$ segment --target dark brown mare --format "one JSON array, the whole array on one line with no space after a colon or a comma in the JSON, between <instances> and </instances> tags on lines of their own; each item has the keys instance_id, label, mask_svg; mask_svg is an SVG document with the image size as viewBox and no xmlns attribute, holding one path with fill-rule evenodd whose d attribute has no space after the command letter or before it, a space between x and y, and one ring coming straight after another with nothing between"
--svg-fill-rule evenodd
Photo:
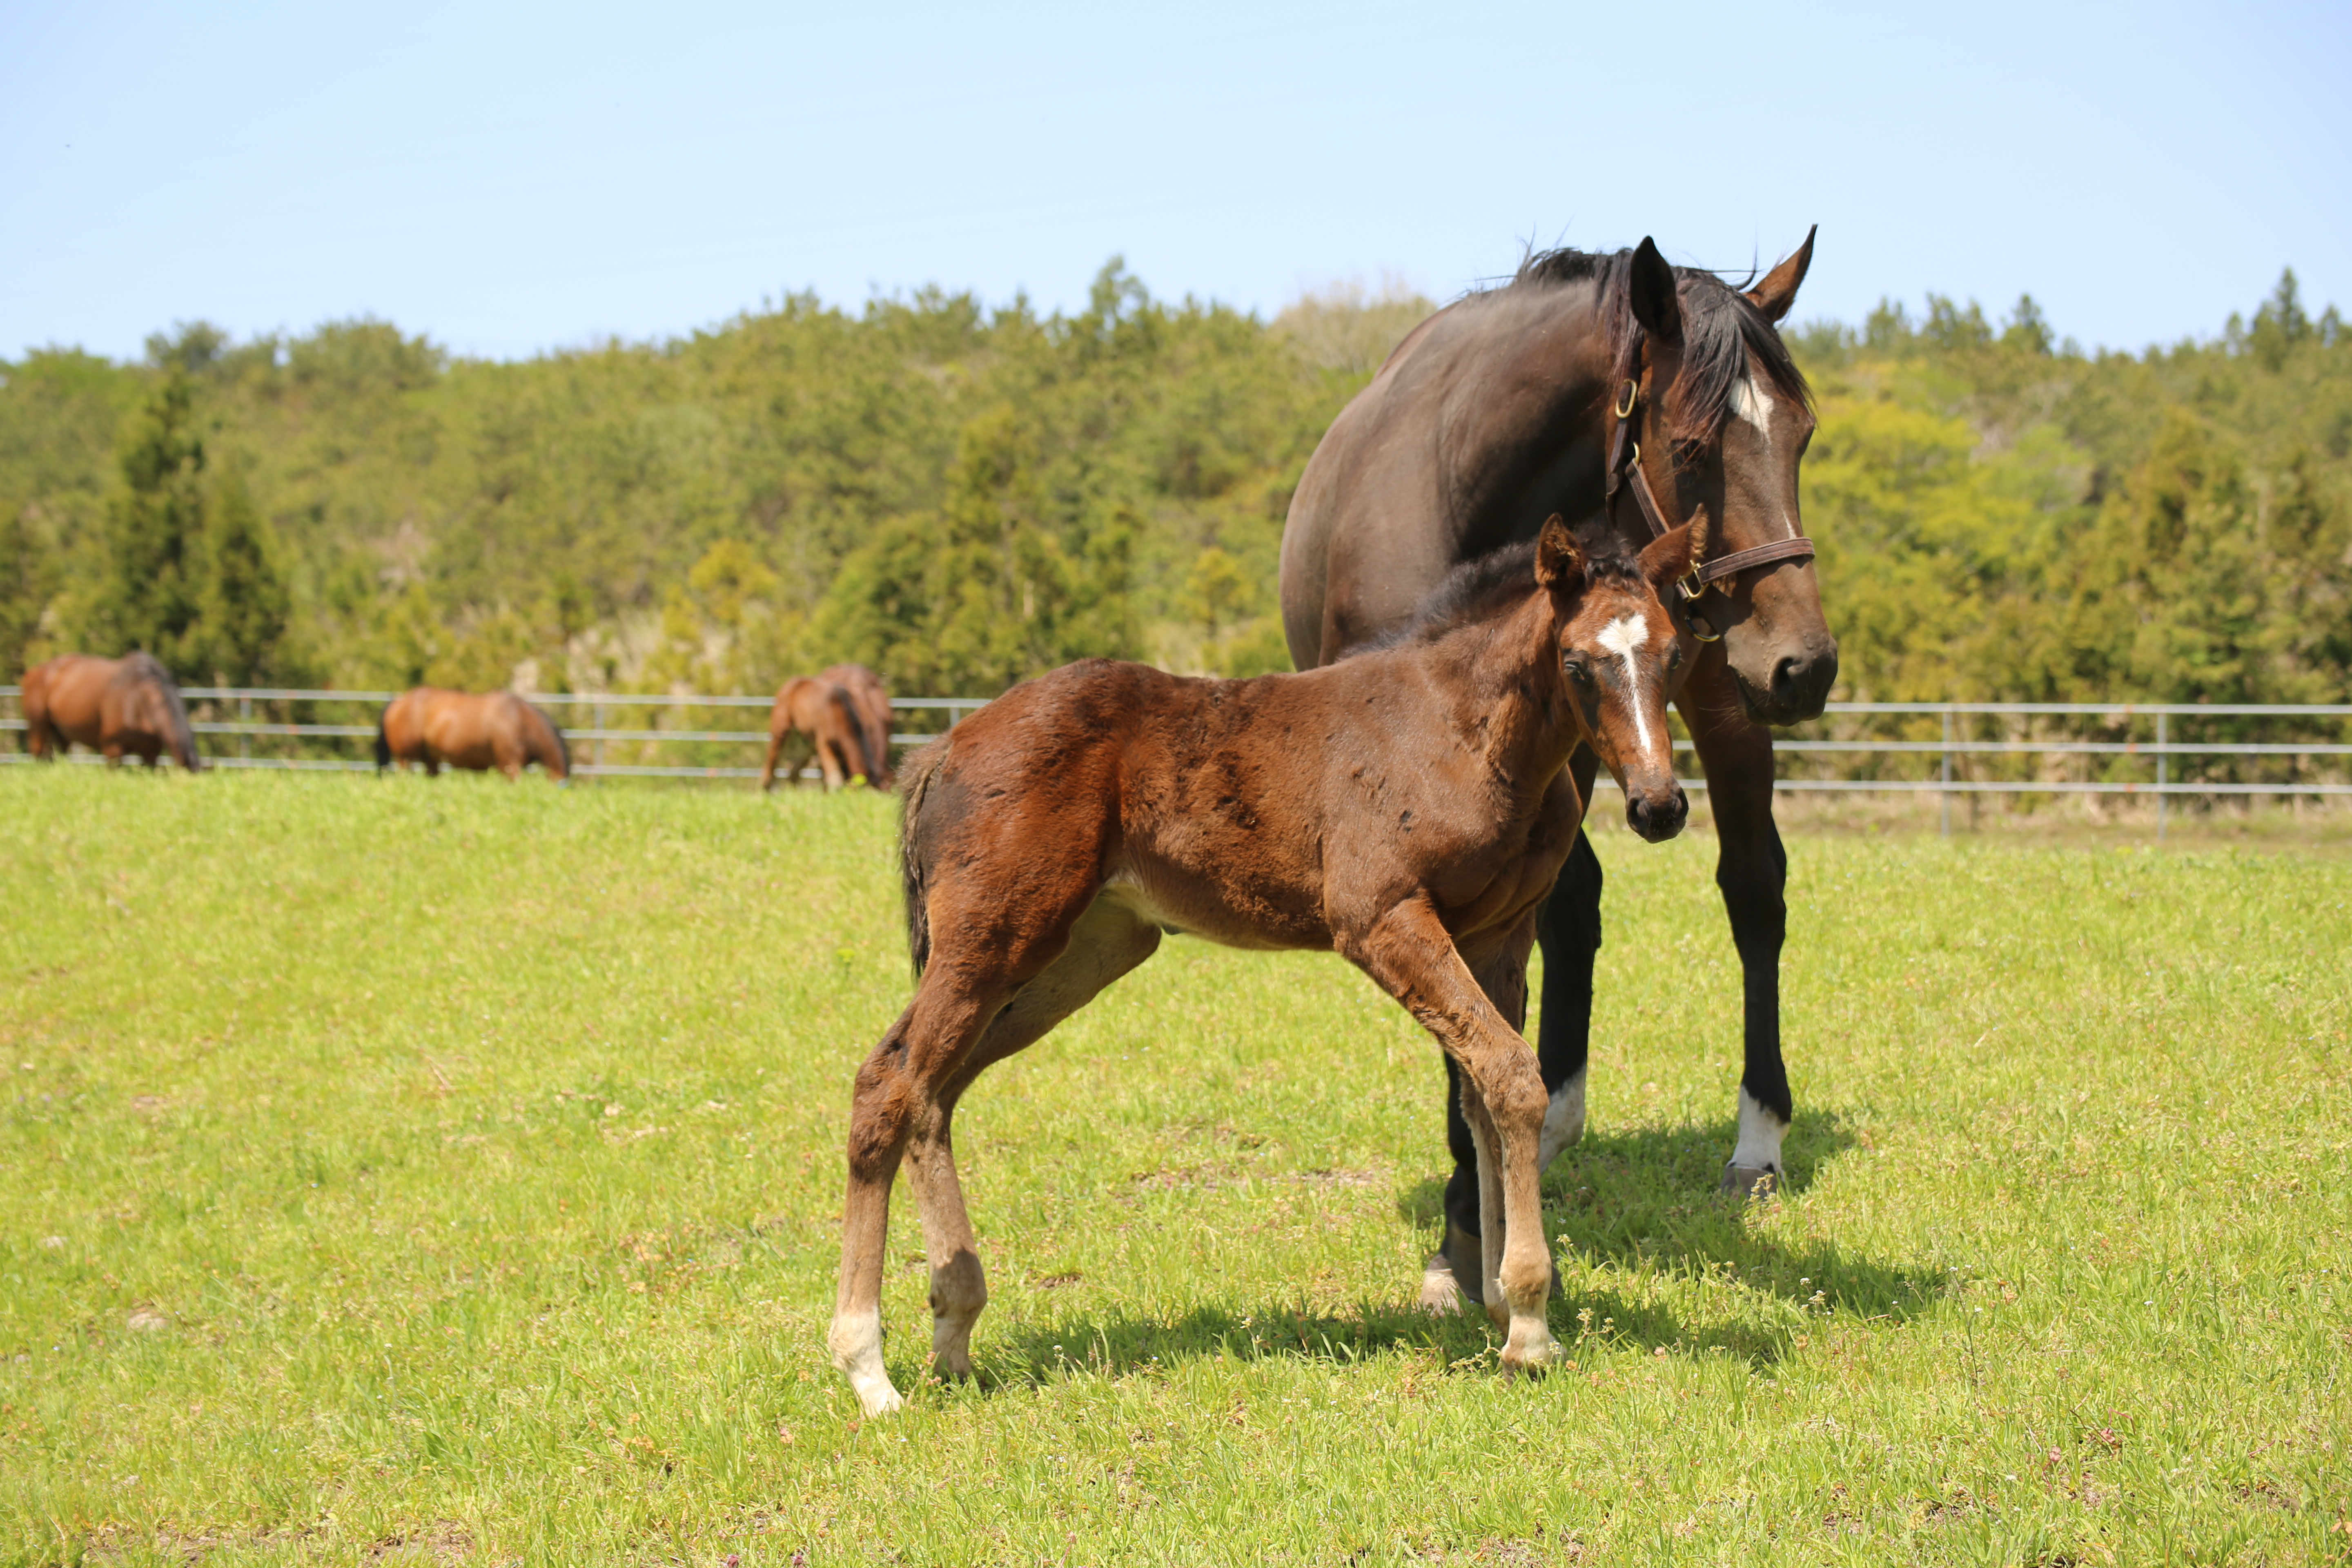
<instances>
[{"instance_id":1,"label":"dark brown mare","mask_svg":"<svg viewBox=\"0 0 2352 1568\"><path fill-rule=\"evenodd\" d=\"M185 771L201 771L188 717L175 681L159 662L144 652L135 652L117 660L76 654L60 656L26 672L21 688L29 751L37 760L53 760L77 742L101 752L111 765L119 765L125 754L139 756L152 769L166 751Z\"/></svg>"},{"instance_id":2,"label":"dark brown mare","mask_svg":"<svg viewBox=\"0 0 2352 1568\"><path fill-rule=\"evenodd\" d=\"M1706 642L1674 689L1707 782L1719 845L1717 877L1744 974L1745 1049L1737 1138L1722 1186L1743 1193L1778 1175L1792 1101L1780 1045L1778 966L1784 936L1786 860L1772 818L1772 742L1766 727L1819 715L1838 668L1798 509L1797 468L1814 427L1806 384L1774 328L1790 308L1812 255L1813 236L1745 293L1705 272L1670 268L1652 243L1606 256L1563 250L1530 257L1509 285L1465 298L1417 326L1331 427L1306 468L1287 518L1280 584L1287 642L1299 669L1320 666L1404 623L1419 598L1459 563L1532 534L1546 515L1605 508L1628 540L1643 541L1706 508L1716 522L1715 546L1691 589L1667 595L1678 616ZM1537 925L1545 957L1539 1066L1551 1098L1544 1163L1582 1134L1594 956L1601 942L1601 867L1581 833ZM1477 1218L1470 1131L1460 1114L1458 1076L1449 1065L1448 1134L1456 1166L1447 1192L1448 1237L1424 1279L1423 1302L1443 1308L1475 1253ZM1496 1001L1516 1026L1525 982L1515 973ZM1595 757L1584 751L1570 763L1580 793L1590 793Z\"/></svg>"},{"instance_id":3,"label":"dark brown mare","mask_svg":"<svg viewBox=\"0 0 2352 1568\"><path fill-rule=\"evenodd\" d=\"M860 664L839 664L820 671L816 679L835 683L848 695L858 716L867 764L865 771L868 783L877 789L890 790L895 779L889 758L894 723L890 699L877 673Z\"/></svg>"},{"instance_id":4,"label":"dark brown mare","mask_svg":"<svg viewBox=\"0 0 2352 1568\"><path fill-rule=\"evenodd\" d=\"M568 781L568 749L561 731L544 713L509 690L478 694L420 686L394 700L381 716L374 754L379 772L392 763L421 763L427 776L436 776L443 764L471 771L498 770L512 782L534 761L556 782Z\"/></svg>"},{"instance_id":5,"label":"dark brown mare","mask_svg":"<svg viewBox=\"0 0 2352 1568\"><path fill-rule=\"evenodd\" d=\"M1246 948L1335 950L1359 966L1430 1030L1469 1084L1490 1317L1508 1328L1505 1368L1540 1367L1558 1353L1544 1315L1552 1270L1541 1222L1538 1155L1548 1099L1530 1051L1512 1025L1538 906L1572 845L1586 797L1566 768L1580 743L1609 766L1654 837L1678 832L1687 808L1674 776L1663 693L1685 650L1656 588L1687 571L1697 529L1679 529L1635 557L1599 529L1589 556L1557 518L1538 539L1464 568L1396 642L1307 673L1235 680L1186 679L1107 659L1071 665L1007 693L912 759L902 795L902 873L917 994L857 1072L852 1108L842 1270L829 1346L870 1415L899 1404L884 1365L879 1310L890 1186L903 1157L922 1219L937 1363L952 1375L971 1373L970 1335L987 1292L952 1156L950 1121L959 1099L983 1068L1029 1045L1154 951L1167 930Z\"/></svg>"},{"instance_id":6,"label":"dark brown mare","mask_svg":"<svg viewBox=\"0 0 2352 1568\"><path fill-rule=\"evenodd\" d=\"M805 737L813 746L825 791L841 788L854 776L873 777L862 722L852 695L833 680L802 676L786 681L779 691L769 720L770 740L759 785L763 792L772 788L787 743L795 734ZM801 770L794 763L789 774L797 785Z\"/></svg>"}]
</instances>

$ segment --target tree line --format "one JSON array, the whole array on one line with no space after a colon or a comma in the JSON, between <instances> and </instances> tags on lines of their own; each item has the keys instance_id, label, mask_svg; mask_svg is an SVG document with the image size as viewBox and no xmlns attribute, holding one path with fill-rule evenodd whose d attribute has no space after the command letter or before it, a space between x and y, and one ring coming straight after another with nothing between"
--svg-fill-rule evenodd
<instances>
[{"instance_id":1,"label":"tree line","mask_svg":"<svg viewBox=\"0 0 2352 1568\"><path fill-rule=\"evenodd\" d=\"M1275 601L1278 542L1292 485L1325 426L1429 304L1400 289L1327 289L1267 321L1208 302L1159 300L1114 260L1074 314L928 290L846 310L801 296L669 342L603 344L511 363L465 360L375 320L239 342L202 323L156 336L135 364L58 348L0 363L0 663L12 670L57 650L149 648L190 682L386 688L418 683L639 692L768 690L786 675L847 658L874 665L898 692L982 696L1068 659L1100 653L1221 674L1288 668ZM1803 474L1803 508L1843 659L1840 699L2345 702L2352 694L2352 348L2336 310L2309 315L2288 272L2269 299L2211 338L2133 353L2081 351L2022 299L2003 319L1934 296L1919 319L1888 303L1858 326L1821 322L1791 334L1822 416Z\"/></svg>"}]
</instances>

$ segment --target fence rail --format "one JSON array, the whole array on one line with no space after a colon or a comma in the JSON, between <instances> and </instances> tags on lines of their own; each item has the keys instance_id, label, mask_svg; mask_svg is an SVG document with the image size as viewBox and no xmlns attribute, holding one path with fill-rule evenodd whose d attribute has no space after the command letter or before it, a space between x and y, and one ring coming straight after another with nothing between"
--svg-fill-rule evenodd
<instances>
[{"instance_id":1,"label":"fence rail","mask_svg":"<svg viewBox=\"0 0 2352 1568\"><path fill-rule=\"evenodd\" d=\"M2180 797L2352 795L2352 771L2336 762L2352 756L2352 704L2263 704L1868 702L1830 704L1820 721L1775 735L1779 788L1794 792L1940 795L1947 832L1952 799L1980 795L2146 795L2155 798L2161 833L2167 801ZM767 710L767 695L531 694L529 700L565 713L567 740L592 748L573 772L583 777L733 779L756 777L759 769L709 755L709 749L764 748L766 730L682 726L696 710ZM373 722L322 721L320 708L380 707L399 693L313 689L191 687L182 694L203 715L191 725L200 736L234 738L237 753L206 752L212 766L325 771L369 769L373 761L339 754L376 733ZM980 698L893 698L893 710L953 724L988 702ZM2268 726L2334 729L2334 738L2250 739L2237 733L2178 738L2182 722L2206 730ZM253 755L254 742L290 743L300 755ZM918 744L940 731L937 728L893 733L894 744ZM0 730L23 731L26 721L14 711L0 715ZM0 704L15 710L20 689L0 685ZM1934 735L1876 732L1932 723ZM286 718L254 717L255 704L276 705ZM646 714L676 716L680 728L644 722ZM701 761L679 759L678 748L698 749ZM2273 776L2210 776L2252 769ZM1695 750L1688 737L1675 737L1678 753ZM312 710L307 721L291 716L298 706ZM1689 778L1685 787L1704 790L1704 779Z\"/></svg>"}]
</instances>

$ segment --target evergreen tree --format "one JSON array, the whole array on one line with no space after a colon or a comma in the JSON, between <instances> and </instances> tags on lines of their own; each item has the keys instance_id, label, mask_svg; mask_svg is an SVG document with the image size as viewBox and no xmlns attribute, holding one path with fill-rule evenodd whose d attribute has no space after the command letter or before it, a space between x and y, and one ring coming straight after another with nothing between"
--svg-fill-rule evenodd
<instances>
[{"instance_id":1,"label":"evergreen tree","mask_svg":"<svg viewBox=\"0 0 2352 1568\"><path fill-rule=\"evenodd\" d=\"M198 618L205 513L203 443L194 431L191 384L184 372L173 367L153 392L119 457L124 485L110 502L105 532L106 563L83 632L92 651L110 656L142 648L176 670L184 666L189 634Z\"/></svg>"},{"instance_id":2,"label":"evergreen tree","mask_svg":"<svg viewBox=\"0 0 2352 1568\"><path fill-rule=\"evenodd\" d=\"M26 656L58 584L58 563L29 507L1 503L5 509L0 510L0 678L12 679L29 663Z\"/></svg>"},{"instance_id":3,"label":"evergreen tree","mask_svg":"<svg viewBox=\"0 0 2352 1568\"><path fill-rule=\"evenodd\" d=\"M205 522L197 621L186 641L191 672L229 686L259 686L284 676L281 649L291 617L292 605L276 535L253 503L242 469L233 465L225 471L211 495Z\"/></svg>"}]
</instances>

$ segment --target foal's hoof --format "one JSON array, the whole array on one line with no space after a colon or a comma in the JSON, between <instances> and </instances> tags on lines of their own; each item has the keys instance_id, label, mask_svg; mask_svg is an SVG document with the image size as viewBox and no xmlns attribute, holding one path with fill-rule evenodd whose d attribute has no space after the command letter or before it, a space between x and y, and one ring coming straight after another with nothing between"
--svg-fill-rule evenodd
<instances>
[{"instance_id":1,"label":"foal's hoof","mask_svg":"<svg viewBox=\"0 0 2352 1568\"><path fill-rule=\"evenodd\" d=\"M1762 1200L1778 1189L1781 1175L1776 1167L1755 1167L1727 1163L1719 1184L1720 1194L1745 1199Z\"/></svg>"}]
</instances>

